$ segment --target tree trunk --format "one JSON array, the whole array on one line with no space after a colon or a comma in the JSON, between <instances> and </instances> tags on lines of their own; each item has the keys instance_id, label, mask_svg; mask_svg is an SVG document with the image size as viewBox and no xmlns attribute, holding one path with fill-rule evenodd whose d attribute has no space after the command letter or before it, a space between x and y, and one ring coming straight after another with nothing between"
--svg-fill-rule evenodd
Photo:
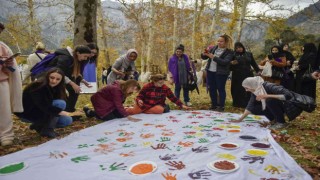
<instances>
[{"instance_id":1,"label":"tree trunk","mask_svg":"<svg viewBox=\"0 0 320 180\"><path fill-rule=\"evenodd\" d=\"M75 0L74 3L75 12L74 19L74 40L73 42L74 46L80 45L84 45L88 43L97 43L97 31L96 24L97 10L98 0Z\"/></svg>"},{"instance_id":2,"label":"tree trunk","mask_svg":"<svg viewBox=\"0 0 320 180\"><path fill-rule=\"evenodd\" d=\"M230 37L233 37L235 28L236 26L237 19L239 15L238 6L239 8L239 0L233 0L234 9L233 10L233 14L230 22L228 26L228 35L230 35Z\"/></svg>"},{"instance_id":3,"label":"tree trunk","mask_svg":"<svg viewBox=\"0 0 320 180\"><path fill-rule=\"evenodd\" d=\"M215 27L216 29L218 22L219 24L220 18L220 0L216 0L216 5L213 18L212 21L212 22L208 36L207 40L208 40L206 44L210 44L208 43L211 42L213 37L214 37L215 31Z\"/></svg>"},{"instance_id":4,"label":"tree trunk","mask_svg":"<svg viewBox=\"0 0 320 180\"><path fill-rule=\"evenodd\" d=\"M100 20L100 22L99 20L101 28L102 34L102 42L103 46L102 51L104 52L106 59L106 64L109 68L109 64L110 66L111 64L108 48L107 30L105 29L106 25L106 22L104 16L104 12L102 6L101 0L98 0L98 5L97 9L98 13L98 16Z\"/></svg>"},{"instance_id":5,"label":"tree trunk","mask_svg":"<svg viewBox=\"0 0 320 180\"><path fill-rule=\"evenodd\" d=\"M172 53L175 53L175 48L177 45L177 30L178 14L178 0L175 0L174 13L174 19L173 30L173 34L172 49L173 47Z\"/></svg>"},{"instance_id":6,"label":"tree trunk","mask_svg":"<svg viewBox=\"0 0 320 180\"><path fill-rule=\"evenodd\" d=\"M239 24L238 28L238 32L237 41L240 42L241 40L242 31L243 27L243 23L245 18L247 6L248 4L248 0L242 0L242 2L241 15Z\"/></svg>"},{"instance_id":7,"label":"tree trunk","mask_svg":"<svg viewBox=\"0 0 320 180\"><path fill-rule=\"evenodd\" d=\"M153 51L154 34L154 30L153 27L154 29L155 19L154 21L155 15L155 5L154 0L151 0L150 3L151 14L149 20L149 36L148 41L147 45L148 43L147 56L147 71L150 71L150 67L152 63L152 55L151 55Z\"/></svg>"},{"instance_id":8,"label":"tree trunk","mask_svg":"<svg viewBox=\"0 0 320 180\"><path fill-rule=\"evenodd\" d=\"M37 40L38 36L37 38L36 29L35 31L36 26L34 12L34 5L33 0L28 0L28 4L29 16L29 37L32 43L35 44Z\"/></svg>"},{"instance_id":9,"label":"tree trunk","mask_svg":"<svg viewBox=\"0 0 320 180\"><path fill-rule=\"evenodd\" d=\"M198 8L198 0L196 0L195 3L194 15L193 20L193 24L192 39L192 43L191 41L192 48L191 46L192 52L191 56L194 60L195 48L195 43L197 24L197 20L199 15Z\"/></svg>"}]
</instances>

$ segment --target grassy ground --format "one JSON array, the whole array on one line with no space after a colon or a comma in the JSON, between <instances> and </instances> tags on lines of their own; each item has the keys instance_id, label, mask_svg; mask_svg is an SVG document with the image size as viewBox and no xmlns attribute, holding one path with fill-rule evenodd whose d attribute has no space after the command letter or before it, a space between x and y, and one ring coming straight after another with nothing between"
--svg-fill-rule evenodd
<instances>
[{"instance_id":1,"label":"grassy ground","mask_svg":"<svg viewBox=\"0 0 320 180\"><path fill-rule=\"evenodd\" d=\"M318 107L314 113L304 113L297 118L296 120L292 121L288 127L279 131L272 132L277 136L275 138L286 151L315 179L320 179L320 136L320 107ZM6 147L0 146L0 156L15 152L27 148L37 146L51 139L41 137L34 131L29 130L29 124L21 122L14 116L14 123L15 137L14 145ZM61 138L68 135L73 132L101 123L93 118L89 118L83 117L80 121L76 121L71 126L57 130ZM200 109L207 110L210 103L209 97L206 93L205 88L201 87L199 96L196 92L191 93L191 100L194 109ZM226 109L227 112L240 113L244 110L242 109L231 107L230 81L228 81L227 86L228 91ZM90 95L81 95L77 104L77 107L80 112L84 105L90 105L90 100L89 102ZM129 105L133 103L133 96L127 99L126 105ZM175 109L177 107L170 103L171 109ZM320 88L318 88L318 97L320 97Z\"/></svg>"}]
</instances>

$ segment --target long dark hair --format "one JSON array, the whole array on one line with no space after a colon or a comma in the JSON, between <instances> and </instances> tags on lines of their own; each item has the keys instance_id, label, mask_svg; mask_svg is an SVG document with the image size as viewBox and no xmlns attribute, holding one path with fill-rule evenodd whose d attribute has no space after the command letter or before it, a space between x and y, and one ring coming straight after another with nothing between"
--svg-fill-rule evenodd
<instances>
[{"instance_id":1,"label":"long dark hair","mask_svg":"<svg viewBox=\"0 0 320 180\"><path fill-rule=\"evenodd\" d=\"M33 92L38 90L46 86L50 87L49 86L49 78L50 74L55 73L57 73L61 75L62 77L60 83L56 86L51 89L54 89L57 94L57 96L56 98L62 99L66 99L65 81L65 77L64 73L61 69L57 68L51 68L46 72L45 76L39 78L35 81L28 85L25 89L25 91L28 90L30 90L30 92Z\"/></svg>"},{"instance_id":2,"label":"long dark hair","mask_svg":"<svg viewBox=\"0 0 320 180\"><path fill-rule=\"evenodd\" d=\"M72 75L75 79L76 78L81 75L81 63L79 61L78 57L77 52L80 54L91 54L91 52L88 46L80 45L78 47L77 45L73 52L73 59L74 57L73 66L73 70Z\"/></svg>"},{"instance_id":3,"label":"long dark hair","mask_svg":"<svg viewBox=\"0 0 320 180\"><path fill-rule=\"evenodd\" d=\"M98 48L97 44L93 43L90 43L86 45L90 48L90 50L96 49L97 50L97 54L90 59L89 63L93 63L97 64L97 59L99 55L99 46Z\"/></svg>"},{"instance_id":4,"label":"long dark hair","mask_svg":"<svg viewBox=\"0 0 320 180\"><path fill-rule=\"evenodd\" d=\"M272 46L270 50L270 55L268 55L268 59L272 60L271 59L277 60L276 59L281 57L285 57L285 53L284 55L283 51L280 46ZM274 48L278 49L278 53L272 53L272 49L274 49Z\"/></svg>"}]
</instances>

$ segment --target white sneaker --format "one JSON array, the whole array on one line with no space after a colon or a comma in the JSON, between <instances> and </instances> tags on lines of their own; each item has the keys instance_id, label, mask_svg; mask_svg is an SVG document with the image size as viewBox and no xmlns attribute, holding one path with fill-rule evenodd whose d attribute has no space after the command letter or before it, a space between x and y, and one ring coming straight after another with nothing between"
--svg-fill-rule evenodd
<instances>
[{"instance_id":1,"label":"white sneaker","mask_svg":"<svg viewBox=\"0 0 320 180\"><path fill-rule=\"evenodd\" d=\"M13 144L13 141L11 140L2 140L1 143L2 146L8 146Z\"/></svg>"},{"instance_id":2,"label":"white sneaker","mask_svg":"<svg viewBox=\"0 0 320 180\"><path fill-rule=\"evenodd\" d=\"M186 102L186 106L192 106L192 103L190 102Z\"/></svg>"}]
</instances>

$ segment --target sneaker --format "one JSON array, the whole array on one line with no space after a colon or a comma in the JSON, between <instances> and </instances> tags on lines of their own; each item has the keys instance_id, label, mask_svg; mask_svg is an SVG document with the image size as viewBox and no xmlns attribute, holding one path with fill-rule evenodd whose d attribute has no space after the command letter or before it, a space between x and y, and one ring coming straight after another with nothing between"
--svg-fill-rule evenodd
<instances>
[{"instance_id":1,"label":"sneaker","mask_svg":"<svg viewBox=\"0 0 320 180\"><path fill-rule=\"evenodd\" d=\"M279 129L284 128L288 125L285 123L275 123L275 124L270 126L270 129Z\"/></svg>"},{"instance_id":2,"label":"sneaker","mask_svg":"<svg viewBox=\"0 0 320 180\"><path fill-rule=\"evenodd\" d=\"M190 102L186 102L186 106L192 106L192 103Z\"/></svg>"},{"instance_id":3,"label":"sneaker","mask_svg":"<svg viewBox=\"0 0 320 180\"><path fill-rule=\"evenodd\" d=\"M13 144L13 141L11 140L2 140L1 143L2 146L8 146Z\"/></svg>"},{"instance_id":4,"label":"sneaker","mask_svg":"<svg viewBox=\"0 0 320 180\"><path fill-rule=\"evenodd\" d=\"M220 112L224 112L224 107L218 107L217 106L216 111Z\"/></svg>"},{"instance_id":5,"label":"sneaker","mask_svg":"<svg viewBox=\"0 0 320 180\"><path fill-rule=\"evenodd\" d=\"M208 109L214 111L218 108L216 106L212 106Z\"/></svg>"}]
</instances>

